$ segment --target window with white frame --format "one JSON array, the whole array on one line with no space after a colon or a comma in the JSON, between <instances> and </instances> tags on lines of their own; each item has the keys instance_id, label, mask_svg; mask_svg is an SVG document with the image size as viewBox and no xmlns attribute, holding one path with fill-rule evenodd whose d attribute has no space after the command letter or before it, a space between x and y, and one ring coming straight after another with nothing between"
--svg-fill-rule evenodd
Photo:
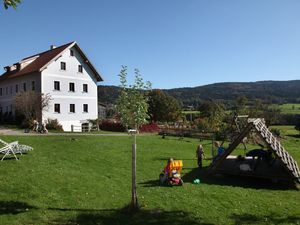
<instances>
[{"instance_id":1,"label":"window with white frame","mask_svg":"<svg viewBox=\"0 0 300 225\"><path fill-rule=\"evenodd\" d=\"M66 70L66 62L62 62L60 63L61 69L62 70Z\"/></svg>"},{"instance_id":2,"label":"window with white frame","mask_svg":"<svg viewBox=\"0 0 300 225\"><path fill-rule=\"evenodd\" d=\"M88 85L87 84L83 84L83 92L87 93L88 91Z\"/></svg>"},{"instance_id":3,"label":"window with white frame","mask_svg":"<svg viewBox=\"0 0 300 225\"><path fill-rule=\"evenodd\" d=\"M75 104L70 104L70 113L75 113Z\"/></svg>"},{"instance_id":4,"label":"window with white frame","mask_svg":"<svg viewBox=\"0 0 300 225\"><path fill-rule=\"evenodd\" d=\"M78 65L78 71L79 73L83 73L83 69L82 65Z\"/></svg>"},{"instance_id":5,"label":"window with white frame","mask_svg":"<svg viewBox=\"0 0 300 225\"><path fill-rule=\"evenodd\" d=\"M54 81L54 90L59 91L60 89L60 82L58 81Z\"/></svg>"},{"instance_id":6,"label":"window with white frame","mask_svg":"<svg viewBox=\"0 0 300 225\"><path fill-rule=\"evenodd\" d=\"M75 83L71 83L73 82L69 83L69 91L71 92L75 92Z\"/></svg>"},{"instance_id":7,"label":"window with white frame","mask_svg":"<svg viewBox=\"0 0 300 225\"><path fill-rule=\"evenodd\" d=\"M88 104L83 104L83 112L87 113L88 111Z\"/></svg>"},{"instance_id":8,"label":"window with white frame","mask_svg":"<svg viewBox=\"0 0 300 225\"><path fill-rule=\"evenodd\" d=\"M54 112L56 113L60 113L60 104L56 103L54 105Z\"/></svg>"}]
</instances>

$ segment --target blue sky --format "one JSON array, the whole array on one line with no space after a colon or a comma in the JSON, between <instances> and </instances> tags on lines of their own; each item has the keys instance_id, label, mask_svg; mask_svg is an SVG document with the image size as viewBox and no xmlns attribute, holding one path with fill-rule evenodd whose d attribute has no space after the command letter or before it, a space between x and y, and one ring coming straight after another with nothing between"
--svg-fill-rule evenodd
<instances>
[{"instance_id":1,"label":"blue sky","mask_svg":"<svg viewBox=\"0 0 300 225\"><path fill-rule=\"evenodd\" d=\"M95 66L103 76L105 80L102 84L109 85L119 85L118 74L122 65L128 65L130 77L133 73L133 69L138 67L144 79L150 81L154 88L164 88L191 87L220 82L272 80L287 80L300 79L300 1L296 0L165 0L92 0L88 1L76 0L24 0L17 10L0 8L0 63L1 68L32 54L46 50L52 44L60 45L75 40L85 52Z\"/></svg>"}]
</instances>

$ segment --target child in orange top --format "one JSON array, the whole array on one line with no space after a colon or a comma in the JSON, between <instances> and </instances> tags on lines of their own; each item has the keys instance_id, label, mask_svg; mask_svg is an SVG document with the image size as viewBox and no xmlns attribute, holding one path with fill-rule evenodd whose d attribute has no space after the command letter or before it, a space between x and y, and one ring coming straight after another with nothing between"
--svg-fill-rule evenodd
<instances>
[{"instance_id":1,"label":"child in orange top","mask_svg":"<svg viewBox=\"0 0 300 225\"><path fill-rule=\"evenodd\" d=\"M168 161L168 162L164 169L164 173L169 175L171 171L170 170L170 166L173 161L173 158L170 158Z\"/></svg>"},{"instance_id":2,"label":"child in orange top","mask_svg":"<svg viewBox=\"0 0 300 225\"><path fill-rule=\"evenodd\" d=\"M167 164L164 168L164 172L163 170L164 174L162 178L161 176L161 183L164 183L169 177L171 171L170 170L170 165L173 160L173 158L170 158L167 163Z\"/></svg>"}]
</instances>

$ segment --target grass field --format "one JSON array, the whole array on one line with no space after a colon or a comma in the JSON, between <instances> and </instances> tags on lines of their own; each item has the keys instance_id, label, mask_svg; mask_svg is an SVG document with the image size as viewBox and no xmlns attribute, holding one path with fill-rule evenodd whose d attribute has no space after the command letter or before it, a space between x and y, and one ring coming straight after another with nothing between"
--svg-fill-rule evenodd
<instances>
[{"instance_id":1,"label":"grass field","mask_svg":"<svg viewBox=\"0 0 300 225\"><path fill-rule=\"evenodd\" d=\"M203 176L204 172L197 169L195 155L196 146L201 142L195 139L181 139L169 137L165 139L155 135L143 136L138 136L138 161L137 165L138 193L141 210L136 214L132 215L123 209L130 203L131 193L131 139L128 135L124 137L86 136L41 136L28 137L0 136L5 141L19 140L19 142L33 146L34 150L26 155L20 156L20 161L6 160L0 163L1 172L0 199L0 225L29 224L99 224L104 225L125 224L176 224L196 225L205 224L300 224L300 192L292 189L286 189L285 185L274 184L259 180L230 177L211 177ZM169 157L182 159L184 164L183 174L184 186L180 187L163 187L158 185L158 176ZM287 137L283 144L294 158L300 163L299 137L293 135ZM202 141L208 156L211 148L211 143L207 141ZM196 178L200 178L201 184L197 185L192 182ZM208 165L210 161L205 161L204 166Z\"/></svg>"},{"instance_id":2,"label":"grass field","mask_svg":"<svg viewBox=\"0 0 300 225\"><path fill-rule=\"evenodd\" d=\"M300 104L296 104L295 102L295 104L289 103L290 104L285 104L279 105L279 109L280 108L282 113L285 114L300 114Z\"/></svg>"}]
</instances>

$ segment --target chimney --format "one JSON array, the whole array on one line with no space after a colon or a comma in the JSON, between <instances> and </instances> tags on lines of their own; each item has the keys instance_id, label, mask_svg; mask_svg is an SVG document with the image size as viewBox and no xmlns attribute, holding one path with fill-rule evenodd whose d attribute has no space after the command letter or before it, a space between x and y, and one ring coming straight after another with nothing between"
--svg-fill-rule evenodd
<instances>
[{"instance_id":1,"label":"chimney","mask_svg":"<svg viewBox=\"0 0 300 225\"><path fill-rule=\"evenodd\" d=\"M51 45L50 48L50 50L52 50L58 47L55 45Z\"/></svg>"}]
</instances>

